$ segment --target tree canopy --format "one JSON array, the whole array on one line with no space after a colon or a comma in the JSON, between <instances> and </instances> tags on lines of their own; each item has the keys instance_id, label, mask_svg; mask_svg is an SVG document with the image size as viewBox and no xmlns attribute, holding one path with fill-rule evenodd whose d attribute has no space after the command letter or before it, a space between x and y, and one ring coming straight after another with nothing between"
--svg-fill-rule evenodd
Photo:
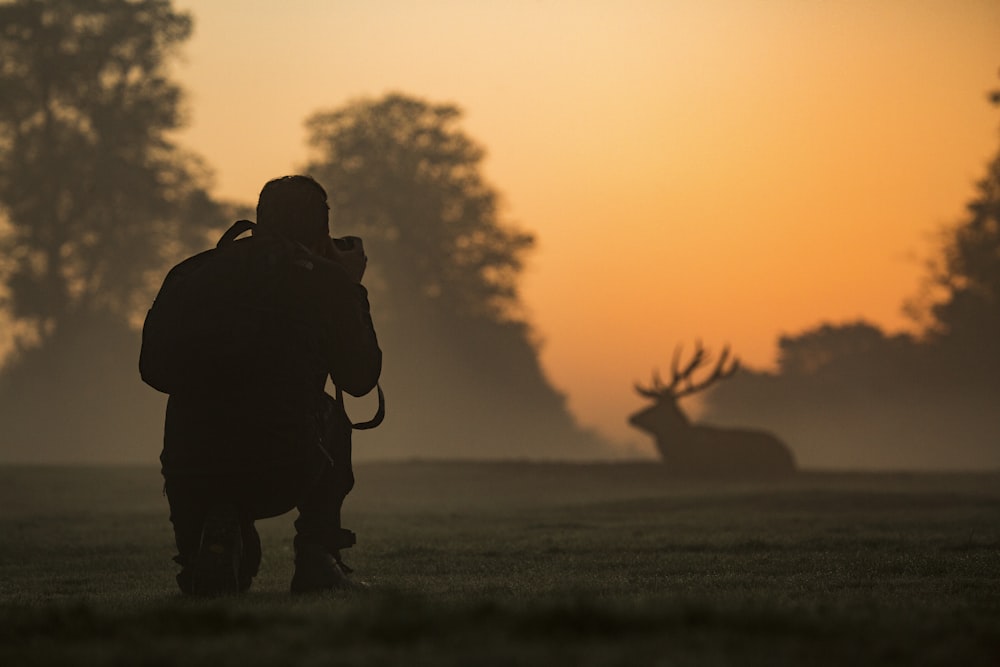
<instances>
[{"instance_id":1,"label":"tree canopy","mask_svg":"<svg viewBox=\"0 0 1000 667\"><path fill-rule=\"evenodd\" d=\"M931 278L943 291L943 298L931 306L933 340L938 345L948 348L949 354L961 364L988 371L994 382L1000 369L1000 350L996 347L1000 336L1000 148L987 165L985 175L977 184L977 194L967 206L967 216L947 232L941 258ZM993 105L1000 106L1000 91L992 94Z\"/></svg>"},{"instance_id":2,"label":"tree canopy","mask_svg":"<svg viewBox=\"0 0 1000 667\"><path fill-rule=\"evenodd\" d=\"M113 460L152 460L161 442L162 398L140 384L136 366L140 339L133 325L146 310L169 264L206 243L205 231L220 226L227 211L207 195L208 173L197 158L178 149L170 134L184 123L181 89L168 77L168 63L191 33L192 21L186 13L175 11L168 0L16 0L0 4L0 259L0 311L18 335L0 351L0 421L4 426L0 458L60 461Z\"/></svg>"},{"instance_id":3,"label":"tree canopy","mask_svg":"<svg viewBox=\"0 0 1000 667\"><path fill-rule=\"evenodd\" d=\"M396 93L379 99L355 101L339 109L315 114L307 122L311 145L319 155L307 169L329 187L333 225L363 236L377 262L374 289L391 314L413 310L424 312L429 308L462 316L484 316L498 321L519 312L517 281L525 252L533 246L533 236L500 221L496 192L484 181L479 170L485 151L459 129L460 111L451 104L433 104Z\"/></svg>"},{"instance_id":4,"label":"tree canopy","mask_svg":"<svg viewBox=\"0 0 1000 667\"><path fill-rule=\"evenodd\" d=\"M386 355L384 381L393 409L392 417L372 437L379 440L382 454L441 455L464 457L565 456L584 458L608 454L599 439L576 428L562 395L553 389L544 375L517 290L524 257L533 245L532 236L501 219L497 193L481 176L482 149L460 128L461 111L452 104L435 104L403 94L389 94L377 99L360 99L338 109L315 114L306 122L315 158L305 169L328 188L334 233L362 235L371 260L366 281L371 291L375 320Z\"/></svg>"},{"instance_id":5,"label":"tree canopy","mask_svg":"<svg viewBox=\"0 0 1000 667\"><path fill-rule=\"evenodd\" d=\"M191 17L175 11L168 0L19 0L0 5L0 211L7 227L0 241L6 262L7 308L13 317L33 323L46 337L73 314L103 311L125 319L143 310L166 262L201 241L199 221L218 222L219 210L203 190L207 173L196 158L177 149L169 134L182 125L181 89L167 77L167 62L191 31Z\"/></svg>"},{"instance_id":6,"label":"tree canopy","mask_svg":"<svg viewBox=\"0 0 1000 667\"><path fill-rule=\"evenodd\" d=\"M836 465L852 467L937 467L970 468L1000 465L1000 412L995 408L1000 397L1000 223L1000 149L991 160L964 217L944 232L939 261L933 262L926 282L935 288L921 309L910 307L926 325L922 332L890 335L870 323L825 324L779 339L778 369L774 372L747 372L717 390L709 399L709 417L725 423L764 426L779 431L789 441L803 465ZM1000 93L992 93L993 104L1000 103Z\"/></svg>"}]
</instances>

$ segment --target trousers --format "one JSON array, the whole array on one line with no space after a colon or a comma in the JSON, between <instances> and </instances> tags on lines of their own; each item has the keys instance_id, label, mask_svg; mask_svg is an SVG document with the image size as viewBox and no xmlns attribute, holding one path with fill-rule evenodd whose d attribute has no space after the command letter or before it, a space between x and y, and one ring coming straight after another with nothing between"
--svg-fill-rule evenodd
<instances>
[{"instance_id":1,"label":"trousers","mask_svg":"<svg viewBox=\"0 0 1000 667\"><path fill-rule=\"evenodd\" d=\"M218 504L234 504L239 514L244 552L241 561L240 580L248 585L259 569L261 554L260 540L255 527L255 521L281 515L297 508L295 545L307 542L321 545L339 560L339 550L354 545L354 534L341 526L342 504L355 484L352 462L351 425L342 404L326 394L314 433L319 432L314 447L308 447L285 465L275 465L272 456L267 466L254 467L236 466L233 472L221 472L215 467L202 473L189 467L182 472L164 468L164 490L168 500L178 555L174 559L186 569L192 567L199 549L202 527L209 511ZM267 446L266 442L253 446Z\"/></svg>"}]
</instances>

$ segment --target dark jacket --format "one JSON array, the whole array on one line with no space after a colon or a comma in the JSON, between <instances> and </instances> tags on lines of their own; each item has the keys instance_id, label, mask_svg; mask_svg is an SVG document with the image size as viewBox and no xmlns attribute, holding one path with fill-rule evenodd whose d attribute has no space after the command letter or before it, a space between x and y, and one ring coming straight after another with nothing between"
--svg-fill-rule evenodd
<instances>
[{"instance_id":1,"label":"dark jacket","mask_svg":"<svg viewBox=\"0 0 1000 667\"><path fill-rule=\"evenodd\" d=\"M358 397L374 389L380 374L382 357L371 317L366 288L350 280L339 265L280 239L253 237L232 242L232 249L246 257L247 272L231 279L259 297L258 309L265 312L258 331L252 332L255 349L241 360L239 377L221 377L203 384L196 390L170 396L167 407L162 462L164 475L185 475L261 472L278 467L296 467L315 456L318 433L317 415L321 409L327 378L346 393Z\"/></svg>"}]
</instances>

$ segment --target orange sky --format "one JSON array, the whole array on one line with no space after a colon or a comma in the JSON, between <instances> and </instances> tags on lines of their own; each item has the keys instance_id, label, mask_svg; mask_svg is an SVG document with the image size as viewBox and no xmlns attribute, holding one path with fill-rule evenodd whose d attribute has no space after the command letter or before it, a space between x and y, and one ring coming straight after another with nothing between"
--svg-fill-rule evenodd
<instances>
[{"instance_id":1,"label":"orange sky","mask_svg":"<svg viewBox=\"0 0 1000 667\"><path fill-rule=\"evenodd\" d=\"M504 197L506 218L536 233L539 243L523 282L525 302L543 342L542 360L554 385L567 394L577 418L621 443L649 444L625 425L625 417L642 403L630 387L666 363L675 343L700 337L715 347L727 341L749 365L766 366L773 361L777 336L826 322L865 318L893 329L907 325L900 306L918 290L935 229L958 218L997 143L1000 115L985 102L985 92L1000 85L1000 3L993 0L662 0L344 1L180 0L175 5L193 13L197 25L175 74L189 94L190 127L179 138L217 171L216 195L251 203L266 179L296 170L308 157L302 120L317 110L335 108L352 99L396 90L438 102L454 102L466 111L463 128L489 150L484 173Z\"/></svg>"}]
</instances>

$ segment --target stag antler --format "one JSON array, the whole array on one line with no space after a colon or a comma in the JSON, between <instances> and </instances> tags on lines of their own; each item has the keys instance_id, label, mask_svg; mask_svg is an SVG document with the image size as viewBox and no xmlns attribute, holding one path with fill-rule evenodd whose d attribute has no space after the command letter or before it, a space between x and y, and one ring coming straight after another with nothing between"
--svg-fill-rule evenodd
<instances>
[{"instance_id":1,"label":"stag antler","mask_svg":"<svg viewBox=\"0 0 1000 667\"><path fill-rule=\"evenodd\" d=\"M655 399L671 398L676 399L702 390L717 381L732 376L739 368L739 361L737 357L730 358L730 347L725 345L713 370L708 377L698 383L694 382L692 376L695 371L709 363L711 355L707 353L700 340L696 342L694 354L687 364L681 367L681 345L676 346L671 365L671 382L665 386L657 370L653 372L652 384L647 388L635 383L635 390L644 397Z\"/></svg>"}]
</instances>

